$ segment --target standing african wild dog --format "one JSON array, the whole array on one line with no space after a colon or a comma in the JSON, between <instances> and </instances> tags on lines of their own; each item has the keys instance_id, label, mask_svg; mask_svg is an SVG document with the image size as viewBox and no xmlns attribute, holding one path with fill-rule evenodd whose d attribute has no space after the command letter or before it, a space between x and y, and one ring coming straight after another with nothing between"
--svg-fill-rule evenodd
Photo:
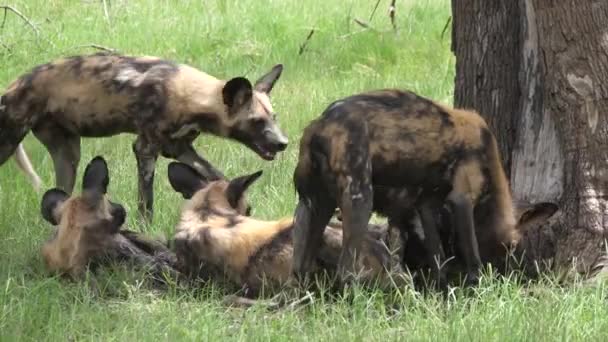
<instances>
[{"instance_id":1,"label":"standing african wild dog","mask_svg":"<svg viewBox=\"0 0 608 342\"><path fill-rule=\"evenodd\" d=\"M367 229L373 229L379 234L379 238L386 242L388 248L394 253L394 257L398 259L400 264L416 276L418 272L430 269L429 260L418 232L423 231L419 214L414 211L406 231L386 224L380 225L369 225ZM450 228L449 215L445 210L440 210L435 216L439 230L441 243L446 259L444 266L448 279L458 281L460 274L464 268L463 261L463 256L454 244L455 234ZM516 230L523 236L527 232L532 231L541 226L557 212L558 207L555 203L547 202L530 203L523 201L514 202L517 221ZM484 260L492 263L494 269L500 273L504 274L514 268L525 271L533 275L536 269L527 269L533 262L522 262L522 258L526 258L530 261L538 261L535 255L531 255L525 248L526 242L519 241L515 248L506 253L502 253L495 258ZM334 226L341 228L341 223ZM339 213L336 218L341 221Z\"/></svg>"},{"instance_id":2,"label":"standing african wild dog","mask_svg":"<svg viewBox=\"0 0 608 342\"><path fill-rule=\"evenodd\" d=\"M168 173L171 186L187 200L182 208L180 221L177 226L174 240L178 264L183 273L195 278L210 279L227 279L233 286L246 289L248 296L257 296L262 287L271 291L289 284L292 278L293 239L292 241L293 219L284 219L276 221L266 221L248 217L249 207L246 203L245 194L248 187L261 175L261 171L229 180L207 181L193 169L184 164L173 162L169 164ZM389 252L383 244L370 232L364 240L363 247L365 257L363 261L371 272L366 275L366 279L384 286L391 286L391 281L400 281L398 277L390 279L387 270L395 271L399 269L388 264L391 260ZM319 271L335 272L342 245L342 231L328 226L319 245L320 252L314 266Z\"/></svg>"},{"instance_id":3,"label":"standing african wild dog","mask_svg":"<svg viewBox=\"0 0 608 342\"><path fill-rule=\"evenodd\" d=\"M131 260L150 268L154 275L168 274L176 275L174 254L162 244L139 234L121 229L126 217L126 212L122 205L110 201L106 193L110 181L106 161L101 157L95 157L86 167L83 178L81 194L70 196L61 189L55 188L47 191L43 196L41 202L41 215L56 228L54 235L42 246L42 256L47 269L52 273L76 279L80 278L89 266L94 267L111 260Z\"/></svg>"},{"instance_id":4,"label":"standing african wild dog","mask_svg":"<svg viewBox=\"0 0 608 342\"><path fill-rule=\"evenodd\" d=\"M138 57L99 53L92 55L64 58L38 66L12 83L0 99L0 166L12 155L30 129L45 146L53 159L57 187L71 193L80 156L80 137L105 137L123 133L133 133L138 136L133 144L138 169L139 211L149 221L153 215L153 181L156 161L159 155L186 163L211 178L223 178L222 173L214 168L193 149L192 142L202 131L239 141L254 151L265 160L273 160L276 154L286 148L288 140L275 123L275 115L269 99L269 94L283 70L281 63L275 66L252 86L246 78L236 77L225 82L190 66L150 56Z\"/></svg>"},{"instance_id":5,"label":"standing african wild dog","mask_svg":"<svg viewBox=\"0 0 608 342\"><path fill-rule=\"evenodd\" d=\"M475 112L448 108L410 92L392 89L383 89L351 96L332 103L319 118L315 120L305 129L300 145L299 160L294 175L294 181L299 197L295 218L294 241L294 271L300 278L310 270L323 229L337 206L341 209L344 229L344 247L340 262L340 274L344 276L358 268L356 253L361 249L361 240L373 210L387 216L391 225L407 231L413 212L418 213L424 230L416 232L422 240L440 288L446 284L436 258L443 259L435 219L436 211L446 202L451 213L452 223L466 267L468 282L477 282L480 263L506 251L504 245L508 246L518 240L510 191L501 163L495 139L484 120Z\"/></svg>"}]
</instances>

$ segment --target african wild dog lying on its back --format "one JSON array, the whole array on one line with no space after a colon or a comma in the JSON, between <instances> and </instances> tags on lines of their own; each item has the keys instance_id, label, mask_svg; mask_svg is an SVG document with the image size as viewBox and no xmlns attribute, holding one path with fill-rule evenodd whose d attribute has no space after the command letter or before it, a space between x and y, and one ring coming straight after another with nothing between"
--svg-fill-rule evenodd
<instances>
[{"instance_id":1,"label":"african wild dog lying on its back","mask_svg":"<svg viewBox=\"0 0 608 342\"><path fill-rule=\"evenodd\" d=\"M230 180L207 181L194 170L185 164L171 162L168 171L169 179L174 189L188 199L182 208L180 221L177 226L174 241L178 264L182 272L193 278L212 279L226 279L235 287L245 289L248 296L257 296L262 288L271 292L290 283L292 276L291 268L293 253L292 233L293 219L273 221L259 220L248 216L249 207L245 201L245 193L248 187L261 175L262 171ZM364 253L363 261L369 270L366 279L382 287L391 286L388 270L395 271L399 269L389 265L391 259L388 249L371 233L364 238L362 246ZM319 271L335 272L342 243L342 232L338 229L327 227L319 244L320 252L314 266ZM391 278L398 283L404 279Z\"/></svg>"},{"instance_id":2,"label":"african wild dog lying on its back","mask_svg":"<svg viewBox=\"0 0 608 342\"><path fill-rule=\"evenodd\" d=\"M122 205L110 201L106 194L109 181L108 169L105 160L101 157L95 157L87 166L84 173L82 185L82 194L70 196L62 190L57 188L49 190L44 194L41 203L41 211L43 218L56 227L54 234L42 247L42 256L47 269L52 273L75 279L80 278L89 266L94 267L111 260L130 260L150 268L153 274L159 276L163 272L174 276L178 273L174 270L175 256L163 244L147 238L137 233L120 229L126 219L126 212Z\"/></svg>"},{"instance_id":3,"label":"african wild dog lying on its back","mask_svg":"<svg viewBox=\"0 0 608 342\"><path fill-rule=\"evenodd\" d=\"M390 89L368 92L348 97L333 103L305 129L300 145L299 161L294 174L294 181L299 197L295 218L294 239L294 271L300 278L309 271L317 254L317 247L328 220L338 205L342 213L344 234L344 247L340 262L340 273L343 277L360 268L356 257L372 211L386 215L391 225L407 231L413 213L418 213L424 229L416 233L421 238L440 287L445 287L445 279L435 258L443 259L435 218L437 211L446 203L451 213L452 226L458 238L458 249L462 252L469 283L476 283L481 264L505 253L505 245L509 246L519 240L509 187L501 163L495 139L484 120L475 112L448 108L410 92Z\"/></svg>"},{"instance_id":4,"label":"african wild dog lying on its back","mask_svg":"<svg viewBox=\"0 0 608 342\"><path fill-rule=\"evenodd\" d=\"M210 178L218 179L223 177L222 173L214 168L193 149L192 142L202 131L240 141L266 160L272 160L278 152L286 148L288 141L275 122L275 115L268 95L282 72L282 65L277 65L253 85L246 78L236 77L226 81L218 79L192 67L155 57L134 57L100 53L92 55L64 58L38 66L12 83L0 99L0 166L12 155L30 129L46 147L53 160L57 187L71 194L80 157L80 137L105 137L123 133L133 133L138 135L132 147L137 160L139 193L139 212L151 221L153 211L153 184L155 165L158 155L179 160L193 167Z\"/></svg>"}]
</instances>

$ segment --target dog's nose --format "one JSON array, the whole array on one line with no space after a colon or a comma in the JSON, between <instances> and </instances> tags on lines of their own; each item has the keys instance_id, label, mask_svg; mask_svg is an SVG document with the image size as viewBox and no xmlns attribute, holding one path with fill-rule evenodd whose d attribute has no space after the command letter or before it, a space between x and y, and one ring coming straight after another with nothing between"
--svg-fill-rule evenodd
<instances>
[{"instance_id":1,"label":"dog's nose","mask_svg":"<svg viewBox=\"0 0 608 342\"><path fill-rule=\"evenodd\" d=\"M281 141L274 143L275 150L281 152L279 151L284 151L287 147L288 146L288 142L284 141Z\"/></svg>"},{"instance_id":2,"label":"dog's nose","mask_svg":"<svg viewBox=\"0 0 608 342\"><path fill-rule=\"evenodd\" d=\"M289 142L287 137L282 133L278 127L275 126L265 131L266 139L272 147L274 151L279 152L285 150Z\"/></svg>"}]
</instances>

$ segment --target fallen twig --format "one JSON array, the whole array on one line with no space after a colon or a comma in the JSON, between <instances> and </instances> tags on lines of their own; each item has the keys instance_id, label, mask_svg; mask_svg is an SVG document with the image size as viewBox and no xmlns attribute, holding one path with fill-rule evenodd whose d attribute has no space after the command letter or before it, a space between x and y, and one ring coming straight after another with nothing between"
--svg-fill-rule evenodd
<instances>
[{"instance_id":1,"label":"fallen twig","mask_svg":"<svg viewBox=\"0 0 608 342\"><path fill-rule=\"evenodd\" d=\"M369 24L362 21L356 18L354 18L354 21L359 25L364 28L368 29L372 29L370 25Z\"/></svg>"},{"instance_id":2,"label":"fallen twig","mask_svg":"<svg viewBox=\"0 0 608 342\"><path fill-rule=\"evenodd\" d=\"M72 48L87 48L87 47L112 53L116 53L117 51L117 49L111 48L96 44L92 43L93 44L89 44L79 45Z\"/></svg>"},{"instance_id":3,"label":"fallen twig","mask_svg":"<svg viewBox=\"0 0 608 342\"><path fill-rule=\"evenodd\" d=\"M29 25L35 32L38 36L40 36L40 32L38 28L23 14L20 11L9 5L2 5L1 7L0 5L0 9L4 9L4 18L2 23L2 27L3 27L6 19L7 12L10 11L12 12L19 17Z\"/></svg>"},{"instance_id":4,"label":"fallen twig","mask_svg":"<svg viewBox=\"0 0 608 342\"><path fill-rule=\"evenodd\" d=\"M450 16L449 16L443 29L441 35L441 39L443 39L445 33L448 27L451 22L452 17Z\"/></svg>"},{"instance_id":5,"label":"fallen twig","mask_svg":"<svg viewBox=\"0 0 608 342\"><path fill-rule=\"evenodd\" d=\"M309 291L306 291L306 295L303 297L290 303L288 306L288 309L293 309L302 304L305 303L314 301L314 299L312 295Z\"/></svg>"},{"instance_id":6,"label":"fallen twig","mask_svg":"<svg viewBox=\"0 0 608 342\"><path fill-rule=\"evenodd\" d=\"M362 30L361 30L354 32L347 33L342 35L337 38L341 39L345 39L360 33L367 31L368 30L364 29Z\"/></svg>"},{"instance_id":7,"label":"fallen twig","mask_svg":"<svg viewBox=\"0 0 608 342\"><path fill-rule=\"evenodd\" d=\"M394 31L396 32L397 30L395 22L395 15L396 11L395 6L396 0L392 0L389 9L389 15Z\"/></svg>"},{"instance_id":8,"label":"fallen twig","mask_svg":"<svg viewBox=\"0 0 608 342\"><path fill-rule=\"evenodd\" d=\"M368 21L371 22L375 14L381 0L377 0L377 1L373 10Z\"/></svg>"},{"instance_id":9,"label":"fallen twig","mask_svg":"<svg viewBox=\"0 0 608 342\"><path fill-rule=\"evenodd\" d=\"M306 48L309 42L315 31L314 27L309 33L305 40L300 46L299 52L298 55L302 55Z\"/></svg>"},{"instance_id":10,"label":"fallen twig","mask_svg":"<svg viewBox=\"0 0 608 342\"><path fill-rule=\"evenodd\" d=\"M9 12L5 9L3 16L2 24L0 24L0 29L1 31L4 27L6 20L7 16L7 12Z\"/></svg>"},{"instance_id":11,"label":"fallen twig","mask_svg":"<svg viewBox=\"0 0 608 342\"><path fill-rule=\"evenodd\" d=\"M12 53L12 49L2 41L0 39L0 46L1 46L7 50L11 55Z\"/></svg>"},{"instance_id":12,"label":"fallen twig","mask_svg":"<svg viewBox=\"0 0 608 342\"><path fill-rule=\"evenodd\" d=\"M0 28L1 30L4 26L6 20L7 12L10 11L12 12L24 21L25 21L28 26L33 30L36 35L36 38L39 39L41 37L41 33L37 26L32 23L25 15L18 10L12 6L8 5L0 5L0 9L4 9L4 14L2 24L1 23ZM48 41L51 46L55 47L54 43L48 39L44 39ZM36 40L36 43L40 46L38 40Z\"/></svg>"},{"instance_id":13,"label":"fallen twig","mask_svg":"<svg viewBox=\"0 0 608 342\"><path fill-rule=\"evenodd\" d=\"M230 306L228 307L233 307L248 308L256 305L260 305L265 307L270 310L275 310L279 308L280 304L273 300L266 300L252 299L240 296L234 295L227 295L222 301L223 305Z\"/></svg>"}]
</instances>

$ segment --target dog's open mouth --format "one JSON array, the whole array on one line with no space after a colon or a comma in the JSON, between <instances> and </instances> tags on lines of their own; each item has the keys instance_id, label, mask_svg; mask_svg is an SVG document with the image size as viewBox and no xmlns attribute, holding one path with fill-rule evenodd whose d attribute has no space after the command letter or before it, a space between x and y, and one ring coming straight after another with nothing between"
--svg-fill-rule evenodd
<instances>
[{"instance_id":1,"label":"dog's open mouth","mask_svg":"<svg viewBox=\"0 0 608 342\"><path fill-rule=\"evenodd\" d=\"M259 156L265 160L270 161L274 160L275 156L276 156L277 152L270 149L262 145L257 143L253 143L252 146L254 150Z\"/></svg>"}]
</instances>

